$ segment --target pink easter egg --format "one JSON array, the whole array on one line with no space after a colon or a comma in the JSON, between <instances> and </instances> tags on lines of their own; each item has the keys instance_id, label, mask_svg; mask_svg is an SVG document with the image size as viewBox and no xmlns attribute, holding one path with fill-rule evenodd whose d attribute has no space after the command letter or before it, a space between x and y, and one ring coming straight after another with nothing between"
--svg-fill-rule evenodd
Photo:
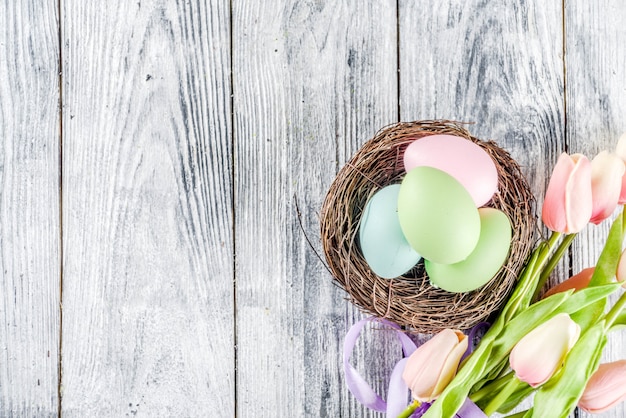
<instances>
[{"instance_id":1,"label":"pink easter egg","mask_svg":"<svg viewBox=\"0 0 626 418\"><path fill-rule=\"evenodd\" d=\"M429 166L444 171L453 177L465 187L478 207L482 206L490 200L497 189L498 183L498 174L493 160L483 148L467 139L451 135L433 135L417 139L406 148L404 155L404 165L407 172L418 166Z\"/></svg>"}]
</instances>

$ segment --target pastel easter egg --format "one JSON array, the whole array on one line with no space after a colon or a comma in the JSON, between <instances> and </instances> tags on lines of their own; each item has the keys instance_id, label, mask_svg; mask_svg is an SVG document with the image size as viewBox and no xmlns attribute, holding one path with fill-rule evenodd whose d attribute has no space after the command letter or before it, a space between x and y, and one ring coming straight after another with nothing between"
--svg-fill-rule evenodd
<instances>
[{"instance_id":1,"label":"pastel easter egg","mask_svg":"<svg viewBox=\"0 0 626 418\"><path fill-rule=\"evenodd\" d=\"M410 245L425 258L440 263L452 264L464 260L474 249L480 236L480 219L473 200L467 191L458 181L448 174L436 168L422 166L415 168L406 174L401 184L398 199L398 216L403 233Z\"/></svg>"},{"instance_id":2,"label":"pastel easter egg","mask_svg":"<svg viewBox=\"0 0 626 418\"><path fill-rule=\"evenodd\" d=\"M383 188L374 194L367 204L362 215L359 228L359 240L362 253L370 268L379 276L385 278L394 278L407 272L417 264L421 257L409 244L403 234L399 222L397 208L400 185L394 184Z\"/></svg>"},{"instance_id":3,"label":"pastel easter egg","mask_svg":"<svg viewBox=\"0 0 626 418\"><path fill-rule=\"evenodd\" d=\"M454 264L441 264L425 259L425 268L432 284L450 292L466 292L475 290L486 284L495 276L507 259L511 243L511 225L508 216L497 209L489 208L479 208L479 212L481 223L480 237L475 249L465 260Z\"/></svg>"},{"instance_id":4,"label":"pastel easter egg","mask_svg":"<svg viewBox=\"0 0 626 418\"><path fill-rule=\"evenodd\" d=\"M407 172L411 171L414 167L427 166L437 168L449 174L459 181L468 191L472 197L476 207L482 206L489 201L497 189L498 183L498 173L493 160L485 150L470 140L452 135L432 135L415 140L406 149L404 155L404 165Z\"/></svg>"}]
</instances>

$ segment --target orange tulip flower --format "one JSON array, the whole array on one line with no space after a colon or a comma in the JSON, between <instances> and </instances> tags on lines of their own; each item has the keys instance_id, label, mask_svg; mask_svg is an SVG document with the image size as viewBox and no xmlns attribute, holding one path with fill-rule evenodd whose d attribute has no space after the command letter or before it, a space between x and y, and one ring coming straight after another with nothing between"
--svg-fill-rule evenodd
<instances>
[{"instance_id":1,"label":"orange tulip flower","mask_svg":"<svg viewBox=\"0 0 626 418\"><path fill-rule=\"evenodd\" d=\"M576 291L587 288L595 271L595 267L590 267L584 269L577 274L562 282L549 289L543 297L546 298L554 294L566 291L572 289Z\"/></svg>"}]
</instances>

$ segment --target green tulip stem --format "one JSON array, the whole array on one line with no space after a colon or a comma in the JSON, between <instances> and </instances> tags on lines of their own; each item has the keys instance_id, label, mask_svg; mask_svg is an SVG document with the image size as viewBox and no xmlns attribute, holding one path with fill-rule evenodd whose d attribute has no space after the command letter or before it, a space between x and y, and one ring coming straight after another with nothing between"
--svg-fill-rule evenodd
<instances>
[{"instance_id":1,"label":"green tulip stem","mask_svg":"<svg viewBox=\"0 0 626 418\"><path fill-rule=\"evenodd\" d=\"M551 255L555 248L562 234L559 232L553 231L550 236L546 244L540 251L538 255L537 260L532 270L529 275L529 281L532 283L537 280L537 276L538 276L540 272L544 271L544 267L549 260ZM535 289L540 288L540 286L535 286Z\"/></svg>"},{"instance_id":2,"label":"green tulip stem","mask_svg":"<svg viewBox=\"0 0 626 418\"><path fill-rule=\"evenodd\" d=\"M567 234L547 263L541 272L541 275L538 282L533 299L537 299L543 287L544 286L553 270L561 259L570 246L573 240L577 234ZM562 234L554 232L553 235L557 234L560 235Z\"/></svg>"},{"instance_id":3,"label":"green tulip stem","mask_svg":"<svg viewBox=\"0 0 626 418\"><path fill-rule=\"evenodd\" d=\"M606 316L605 329L610 329L613 324L622 312L626 306L626 293L621 295L621 296L615 304L607 314Z\"/></svg>"},{"instance_id":4,"label":"green tulip stem","mask_svg":"<svg viewBox=\"0 0 626 418\"><path fill-rule=\"evenodd\" d=\"M519 382L518 378L512 378L502 389L489 403L484 410L485 415L489 416L497 411L500 406L512 395L516 388Z\"/></svg>"},{"instance_id":5,"label":"green tulip stem","mask_svg":"<svg viewBox=\"0 0 626 418\"><path fill-rule=\"evenodd\" d=\"M416 400L414 400L408 407L397 416L397 418L407 418L411 416L416 409L420 406L420 402Z\"/></svg>"},{"instance_id":6,"label":"green tulip stem","mask_svg":"<svg viewBox=\"0 0 626 418\"><path fill-rule=\"evenodd\" d=\"M515 379L515 376L513 372L510 372L505 375L499 378L492 381L474 393L470 394L469 398L475 403L479 402L481 400L485 397L491 395L495 392L499 391L507 385L513 379Z\"/></svg>"},{"instance_id":7,"label":"green tulip stem","mask_svg":"<svg viewBox=\"0 0 626 418\"><path fill-rule=\"evenodd\" d=\"M551 254L555 248L559 240L562 235L560 232L553 231L548 239L547 244L544 248L538 259L534 273L536 274L544 270L544 267L548 261Z\"/></svg>"}]
</instances>

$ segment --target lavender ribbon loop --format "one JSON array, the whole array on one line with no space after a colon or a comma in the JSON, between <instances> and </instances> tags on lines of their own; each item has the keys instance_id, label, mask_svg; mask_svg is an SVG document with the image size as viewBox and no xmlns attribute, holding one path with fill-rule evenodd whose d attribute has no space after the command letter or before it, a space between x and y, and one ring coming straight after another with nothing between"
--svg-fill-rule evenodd
<instances>
[{"instance_id":1,"label":"lavender ribbon loop","mask_svg":"<svg viewBox=\"0 0 626 418\"><path fill-rule=\"evenodd\" d=\"M408 388L401 377L406 361L406 357L410 356L417 348L415 344L410 338L400 331L400 327L392 322L374 317L369 317L358 322L351 327L347 334L344 342L343 359L344 369L347 385L350 391L360 403L371 409L380 412L386 412L391 416L397 416L406 407ZM390 379L387 402L380 397L350 363L351 354L363 328L369 321L376 321L392 328L396 330L395 334L400 341L405 358L401 359L395 366Z\"/></svg>"}]
</instances>

